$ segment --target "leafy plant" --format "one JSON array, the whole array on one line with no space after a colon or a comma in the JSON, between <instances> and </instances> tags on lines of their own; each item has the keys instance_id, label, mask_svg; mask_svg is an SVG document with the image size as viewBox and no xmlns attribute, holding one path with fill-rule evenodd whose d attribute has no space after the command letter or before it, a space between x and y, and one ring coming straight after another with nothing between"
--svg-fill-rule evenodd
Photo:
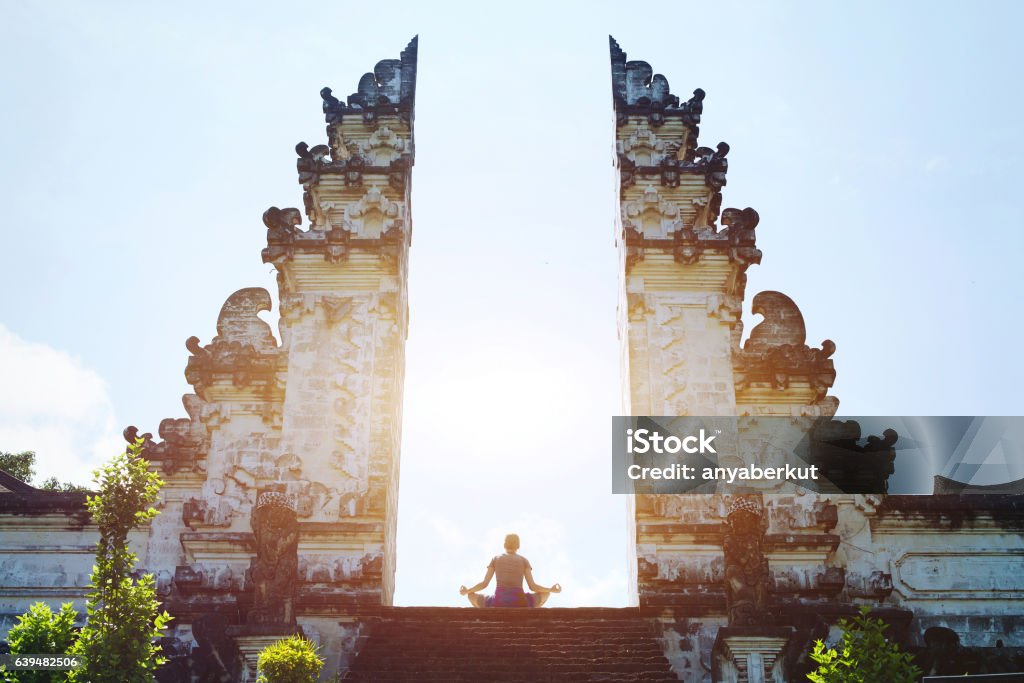
<instances>
[{"instance_id":1,"label":"leafy plant","mask_svg":"<svg viewBox=\"0 0 1024 683\"><path fill-rule=\"evenodd\" d=\"M63 655L67 654L75 639L75 621L78 615L72 603L64 603L56 614L47 603L37 602L30 606L26 613L18 617L18 621L10 630L7 636L11 654L42 654ZM66 671L27 670L6 672L4 680L14 683L56 683L68 680Z\"/></svg>"},{"instance_id":2,"label":"leafy plant","mask_svg":"<svg viewBox=\"0 0 1024 683\"><path fill-rule=\"evenodd\" d=\"M127 538L130 531L154 518L159 512L152 506L163 483L157 474L149 471L142 455L143 442L141 438L94 473L99 493L87 498L87 505L100 534L87 602L87 621L70 653L82 657L83 665L71 673L70 680L76 683L151 683L158 667L165 662L156 641L172 617L165 611L161 613L152 573L137 577L132 573L138 557L128 550Z\"/></svg>"},{"instance_id":3,"label":"leafy plant","mask_svg":"<svg viewBox=\"0 0 1024 683\"><path fill-rule=\"evenodd\" d=\"M810 657L821 666L815 671L807 675L813 683L866 683L880 681L891 683L916 683L922 674L921 670L912 663L912 655L900 651L899 647L886 639L884 632L888 625L880 619L869 619L870 607L862 606L859 615L850 620L842 619L838 624L843 633L837 648L826 648L825 643L820 639L815 642Z\"/></svg>"},{"instance_id":4,"label":"leafy plant","mask_svg":"<svg viewBox=\"0 0 1024 683\"><path fill-rule=\"evenodd\" d=\"M259 673L257 683L314 683L319 680L320 673L325 661L317 655L317 647L313 642L298 635L294 635L278 641L260 652L257 662Z\"/></svg>"}]
</instances>

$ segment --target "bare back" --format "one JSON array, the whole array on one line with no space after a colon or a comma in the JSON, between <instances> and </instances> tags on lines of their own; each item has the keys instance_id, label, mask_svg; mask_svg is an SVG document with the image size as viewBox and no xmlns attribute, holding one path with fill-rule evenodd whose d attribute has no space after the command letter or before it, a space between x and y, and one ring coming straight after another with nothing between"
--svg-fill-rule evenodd
<instances>
[{"instance_id":1,"label":"bare back","mask_svg":"<svg viewBox=\"0 0 1024 683\"><path fill-rule=\"evenodd\" d=\"M493 558L488 566L489 569L493 568L496 578L496 587L505 589L510 588L522 589L523 582L527 569L532 571L532 567L527 559L513 552L507 552Z\"/></svg>"}]
</instances>

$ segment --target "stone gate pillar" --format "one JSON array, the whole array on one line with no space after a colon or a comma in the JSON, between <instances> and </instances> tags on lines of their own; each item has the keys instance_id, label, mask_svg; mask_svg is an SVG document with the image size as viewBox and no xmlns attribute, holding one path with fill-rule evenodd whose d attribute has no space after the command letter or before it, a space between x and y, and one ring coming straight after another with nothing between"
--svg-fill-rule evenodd
<instances>
[{"instance_id":1,"label":"stone gate pillar","mask_svg":"<svg viewBox=\"0 0 1024 683\"><path fill-rule=\"evenodd\" d=\"M644 61L629 61L613 38L610 43L615 130L618 203L616 236L621 268L618 319L625 414L658 416L833 415L838 402L826 393L836 377L830 357L835 347L827 340L819 350L806 346L803 318L795 304L780 292L763 292L754 297L752 311L765 317L742 346L742 312L748 268L762 260L755 233L760 217L754 209L722 208L731 147L724 142L704 147L697 141L706 92L698 88L686 99L673 95L666 78ZM729 624L724 544L731 501L729 495L630 495L630 587L642 607L659 611L665 626L666 652L679 674L690 677L708 667L718 629ZM834 506L830 513L809 496L794 505L801 512L775 516L776 502L765 501L767 534L750 561L765 568L788 552L773 531L801 534L798 566L816 574L799 584L813 589L834 548L833 539L823 533L835 524Z\"/></svg>"},{"instance_id":2,"label":"stone gate pillar","mask_svg":"<svg viewBox=\"0 0 1024 683\"><path fill-rule=\"evenodd\" d=\"M643 61L628 61L613 39L611 45L613 99L616 117L616 165L619 170L617 236L622 273L618 317L622 359L625 414L733 416L737 410L732 354L741 333L740 314L748 267L762 258L755 246L756 211L722 209L722 189L726 183L728 144L720 143L714 149L697 145L705 92L697 88L686 102L671 94L667 80ZM631 578L641 604L668 603L685 597L707 600L709 596L686 596L669 583L687 582L687 570L710 563L715 552L704 543L689 543L694 549L654 542L653 527L670 521L695 523L708 516L704 496L685 501L675 496L630 496L635 529ZM676 528L677 542L694 541Z\"/></svg>"},{"instance_id":3,"label":"stone gate pillar","mask_svg":"<svg viewBox=\"0 0 1024 683\"><path fill-rule=\"evenodd\" d=\"M281 333L288 369L282 412L279 475L284 492L295 497L303 532L299 553L299 579L316 590L298 596L299 604L322 604L326 595L338 602L390 605L394 592L395 546L404 355L408 319L407 268L412 226L409 210L411 169L414 157L413 126L417 47L415 38L399 59L384 60L360 79L357 91L342 102L327 87L321 91L329 144L297 145L297 166L309 228L302 231L299 210L271 208L264 214L268 243L262 260L277 267L281 308Z\"/></svg>"},{"instance_id":4,"label":"stone gate pillar","mask_svg":"<svg viewBox=\"0 0 1024 683\"><path fill-rule=\"evenodd\" d=\"M162 421L158 441L130 426L126 438L145 438L145 455L166 480L159 504L162 512L150 527L143 557L144 568L155 573L163 602L174 617L168 639L186 653L173 666L203 680L240 680L253 675L259 649L282 633L302 632L319 643L330 676L347 660L360 636L356 607L388 605L393 601L405 342L408 324L407 275L412 226L409 212L417 51L415 37L398 59L384 59L360 79L354 93L342 100L326 87L319 93L327 126L326 144L296 145L298 180L303 189L303 209L270 207L263 215L267 242L261 260L277 269L280 344L260 314L272 308L272 296L262 288L243 288L230 296L220 311L216 337L205 345L192 336L186 378L196 391L183 398L189 417ZM272 511L287 512L288 524L268 524ZM289 551L279 558L270 550L283 543Z\"/></svg>"}]
</instances>

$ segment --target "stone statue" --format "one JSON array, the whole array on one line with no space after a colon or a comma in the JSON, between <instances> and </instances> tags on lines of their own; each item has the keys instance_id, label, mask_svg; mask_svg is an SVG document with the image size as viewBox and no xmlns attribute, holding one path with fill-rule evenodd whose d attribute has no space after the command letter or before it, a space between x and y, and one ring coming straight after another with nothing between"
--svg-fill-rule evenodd
<instances>
[{"instance_id":1,"label":"stone statue","mask_svg":"<svg viewBox=\"0 0 1024 683\"><path fill-rule=\"evenodd\" d=\"M200 683L228 683L232 680L231 665L233 645L225 634L229 622L224 614L208 613L196 617L192 624L192 631L196 643L189 654L188 659L190 680Z\"/></svg>"},{"instance_id":2,"label":"stone statue","mask_svg":"<svg viewBox=\"0 0 1024 683\"><path fill-rule=\"evenodd\" d=\"M732 502L727 518L727 528L724 543L725 574L728 621L730 626L747 626L763 624L767 615L769 572L768 562L763 552L763 543L765 527L762 509L758 502L748 497L737 497Z\"/></svg>"},{"instance_id":3,"label":"stone statue","mask_svg":"<svg viewBox=\"0 0 1024 683\"><path fill-rule=\"evenodd\" d=\"M295 509L284 493L266 492L260 495L252 517L252 526L255 534L256 556L252 561L250 569L250 579L254 587L253 607L247 619L249 624L295 624L294 596L297 579L298 561L298 523Z\"/></svg>"}]
</instances>

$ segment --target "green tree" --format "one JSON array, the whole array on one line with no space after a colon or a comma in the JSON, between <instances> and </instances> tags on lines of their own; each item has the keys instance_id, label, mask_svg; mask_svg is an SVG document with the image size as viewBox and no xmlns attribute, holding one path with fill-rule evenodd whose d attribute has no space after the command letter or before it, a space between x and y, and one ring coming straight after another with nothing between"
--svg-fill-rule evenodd
<instances>
[{"instance_id":1,"label":"green tree","mask_svg":"<svg viewBox=\"0 0 1024 683\"><path fill-rule=\"evenodd\" d=\"M820 665L816 671L808 674L808 678L815 683L864 683L878 681L890 683L916 683L922 674L921 670L912 663L912 655L900 651L899 647L886 639L884 632L888 625L880 619L869 619L870 607L862 606L859 615L850 620L842 619L838 624L843 632L838 648L827 648L822 640L817 640L809 657Z\"/></svg>"},{"instance_id":2,"label":"green tree","mask_svg":"<svg viewBox=\"0 0 1024 683\"><path fill-rule=\"evenodd\" d=\"M34 485L43 490L49 490L67 492L83 492L88 491L87 487L68 482L62 482L52 476L37 485L32 483L35 473L36 455L35 451L25 451L18 453L12 453L0 451L0 469L28 484Z\"/></svg>"},{"instance_id":3,"label":"green tree","mask_svg":"<svg viewBox=\"0 0 1024 683\"><path fill-rule=\"evenodd\" d=\"M90 490L86 487L68 482L61 482L55 477L50 477L38 485L38 489L65 492L86 492Z\"/></svg>"},{"instance_id":4,"label":"green tree","mask_svg":"<svg viewBox=\"0 0 1024 683\"><path fill-rule=\"evenodd\" d=\"M58 612L54 613L48 604L40 602L32 604L26 613L18 617L18 621L10 630L7 637L11 654L44 654L63 655L68 653L75 639L75 621L78 615L72 603L65 603ZM4 680L13 683L55 683L69 680L67 671L54 671L34 670L6 672Z\"/></svg>"},{"instance_id":5,"label":"green tree","mask_svg":"<svg viewBox=\"0 0 1024 683\"><path fill-rule=\"evenodd\" d=\"M83 665L71 673L70 680L76 683L152 683L156 669L165 662L155 641L171 619L169 614L160 611L152 573L135 578L133 570L138 558L128 548L127 536L131 530L152 520L159 512L152 506L163 483L157 474L149 471L142 455L142 439L94 473L99 493L86 499L88 508L99 530L100 537L87 600L87 622L81 631L71 653L82 657Z\"/></svg>"},{"instance_id":6,"label":"green tree","mask_svg":"<svg viewBox=\"0 0 1024 683\"><path fill-rule=\"evenodd\" d=\"M36 453L33 451L24 451L17 453L13 453L0 451L0 470L3 470L20 480L29 484L35 475L35 471L34 467L36 460Z\"/></svg>"},{"instance_id":7,"label":"green tree","mask_svg":"<svg viewBox=\"0 0 1024 683\"><path fill-rule=\"evenodd\" d=\"M314 683L319 680L319 676L325 661L318 656L316 646L313 642L298 635L294 635L278 641L260 652L257 662L259 676L256 683Z\"/></svg>"}]
</instances>

